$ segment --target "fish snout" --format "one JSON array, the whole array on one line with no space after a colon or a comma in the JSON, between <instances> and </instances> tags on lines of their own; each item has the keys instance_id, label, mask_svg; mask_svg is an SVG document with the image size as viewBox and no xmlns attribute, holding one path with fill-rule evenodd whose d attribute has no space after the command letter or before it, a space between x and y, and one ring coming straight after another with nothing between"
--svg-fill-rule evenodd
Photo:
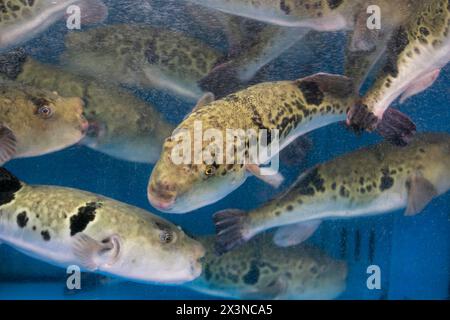
<instances>
[{"instance_id":1,"label":"fish snout","mask_svg":"<svg viewBox=\"0 0 450 320\"><path fill-rule=\"evenodd\" d=\"M152 206L161 211L168 211L172 209L175 203L177 196L176 192L174 187L166 182L158 183L155 185L151 183L148 188L148 199Z\"/></svg>"}]
</instances>

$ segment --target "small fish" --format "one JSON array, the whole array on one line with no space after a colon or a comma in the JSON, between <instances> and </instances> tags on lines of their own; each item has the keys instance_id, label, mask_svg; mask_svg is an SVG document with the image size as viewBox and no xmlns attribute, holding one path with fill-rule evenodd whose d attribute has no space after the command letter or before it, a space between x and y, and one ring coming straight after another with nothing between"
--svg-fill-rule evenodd
<instances>
[{"instance_id":1,"label":"small fish","mask_svg":"<svg viewBox=\"0 0 450 320\"><path fill-rule=\"evenodd\" d=\"M288 248L278 248L266 237L258 237L240 248L218 257L214 251L214 239L210 237L203 237L198 240L203 243L207 252L203 261L203 272L201 276L192 282L183 285L196 291L215 296L236 299L305 299L309 300L316 299L333 299L339 296L346 288L347 266L345 262L332 259L319 249L304 245Z\"/></svg>"},{"instance_id":2,"label":"small fish","mask_svg":"<svg viewBox=\"0 0 450 320\"><path fill-rule=\"evenodd\" d=\"M357 130L365 129L371 131L377 128L379 132L393 142L402 145L407 144L417 129L413 122L408 118L404 116L393 115L386 112L393 102L400 97L401 103L410 97L425 90L435 82L439 75L441 69L450 61L450 35L449 31L450 17L450 8L447 0L433 0L429 1L423 1L412 7L413 11L409 19L397 26L387 44L386 57L386 62L379 72L373 85L362 99L350 110L347 122ZM390 119L381 124L380 120Z\"/></svg>"},{"instance_id":3,"label":"small fish","mask_svg":"<svg viewBox=\"0 0 450 320\"><path fill-rule=\"evenodd\" d=\"M62 55L62 61L72 70L107 81L146 88L155 88L167 91L190 100L197 100L204 94L197 82L207 75L214 66L223 59L223 54L198 40L179 33L144 25L109 25L82 32L72 32L67 35L66 40L67 51Z\"/></svg>"},{"instance_id":4,"label":"small fish","mask_svg":"<svg viewBox=\"0 0 450 320\"><path fill-rule=\"evenodd\" d=\"M450 190L450 135L445 133L417 134L408 147L400 148L386 142L345 155L315 167L302 174L289 190L263 206L247 213L239 210L226 210L215 214L214 218L217 231L217 251L226 252L244 243L259 233L272 228L279 227L274 238L276 244L283 247L303 242L312 235L324 219L349 218L387 213L406 207L405 215L411 216L420 213L432 199Z\"/></svg>"},{"instance_id":5,"label":"small fish","mask_svg":"<svg viewBox=\"0 0 450 320\"><path fill-rule=\"evenodd\" d=\"M29 85L58 92L61 96L77 96L85 101L84 114L89 122L89 127L85 138L79 143L119 159L135 162L146 163L155 163L159 157L163 141L174 129L154 107L137 98L126 90L99 81L91 78L78 76L55 66L41 63L31 58L21 48L4 54L0 55L0 75L12 80Z\"/></svg>"},{"instance_id":6,"label":"small fish","mask_svg":"<svg viewBox=\"0 0 450 320\"><path fill-rule=\"evenodd\" d=\"M282 181L280 175L261 176L259 166L250 164L224 164L225 160L212 164L187 164L175 165L172 160L172 153L179 145L176 134L187 130L193 138L196 123L201 122L203 133L210 129L220 130L225 138L227 130L266 130L278 129L280 138L280 151L300 136L315 129L336 122L345 120L348 108L354 103L353 82L349 79L341 76L325 74L317 74L309 77L294 81L269 82L256 85L211 103L200 102L196 109L176 128L171 138L168 138L164 144L162 154L153 171L148 186L148 197L151 204L157 209L172 213L186 213L220 200L244 183L248 176L252 174L274 186L279 186ZM208 152L208 144L204 142L201 153Z\"/></svg>"},{"instance_id":7,"label":"small fish","mask_svg":"<svg viewBox=\"0 0 450 320\"><path fill-rule=\"evenodd\" d=\"M99 0L0 0L0 51L2 51L21 44L31 39L44 31L57 21L64 17L67 9L70 5L79 5L81 10L83 21L98 22L88 17L95 17L100 21L106 19L107 9L103 3Z\"/></svg>"},{"instance_id":8,"label":"small fish","mask_svg":"<svg viewBox=\"0 0 450 320\"><path fill-rule=\"evenodd\" d=\"M139 282L180 283L193 280L201 274L202 268L200 261L204 254L204 249L202 245L189 237L177 226L144 210L98 195L78 190L54 186L30 186L20 181L4 168L0 168L0 240L31 257L44 261L56 266L65 268L71 265L77 265L83 270Z\"/></svg>"},{"instance_id":9,"label":"small fish","mask_svg":"<svg viewBox=\"0 0 450 320\"><path fill-rule=\"evenodd\" d=\"M8 82L0 82L0 166L12 159L17 158L39 156L63 149L77 143L84 137L88 127L88 123L83 115L83 101L78 97L64 98L51 92L7 81Z\"/></svg>"}]
</instances>

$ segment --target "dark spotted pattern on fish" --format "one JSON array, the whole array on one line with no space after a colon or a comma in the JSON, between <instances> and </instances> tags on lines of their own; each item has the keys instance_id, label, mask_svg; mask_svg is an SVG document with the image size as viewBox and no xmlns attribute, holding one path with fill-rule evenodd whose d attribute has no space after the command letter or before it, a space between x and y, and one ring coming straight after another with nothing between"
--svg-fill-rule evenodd
<instances>
[{"instance_id":1,"label":"dark spotted pattern on fish","mask_svg":"<svg viewBox=\"0 0 450 320\"><path fill-rule=\"evenodd\" d=\"M18 179L9 173L9 172L2 168L0 168L0 206L7 204L11 202L15 199L15 193L21 189L22 185Z\"/></svg>"},{"instance_id":2,"label":"dark spotted pattern on fish","mask_svg":"<svg viewBox=\"0 0 450 320\"><path fill-rule=\"evenodd\" d=\"M102 207L102 203L91 202L93 203L88 203L84 206L78 209L78 213L70 218L70 235L73 236L80 232L84 231L90 222L94 221L95 219L96 210Z\"/></svg>"},{"instance_id":3,"label":"dark spotted pattern on fish","mask_svg":"<svg viewBox=\"0 0 450 320\"><path fill-rule=\"evenodd\" d=\"M17 215L17 223L20 228L24 228L26 227L29 220L29 219L25 210Z\"/></svg>"}]
</instances>

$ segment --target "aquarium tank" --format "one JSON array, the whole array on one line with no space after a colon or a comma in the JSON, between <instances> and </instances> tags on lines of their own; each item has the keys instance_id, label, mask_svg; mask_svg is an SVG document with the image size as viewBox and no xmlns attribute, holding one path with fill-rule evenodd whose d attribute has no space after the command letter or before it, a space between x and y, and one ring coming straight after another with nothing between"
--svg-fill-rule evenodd
<instances>
[{"instance_id":1,"label":"aquarium tank","mask_svg":"<svg viewBox=\"0 0 450 320\"><path fill-rule=\"evenodd\" d=\"M447 0L396 1L378 0L251 1L243 0L0 0L0 289L0 300L42 299L73 300L207 300L211 299L280 300L448 300L450 295L450 82L448 62L450 58L450 7Z\"/></svg>"}]
</instances>

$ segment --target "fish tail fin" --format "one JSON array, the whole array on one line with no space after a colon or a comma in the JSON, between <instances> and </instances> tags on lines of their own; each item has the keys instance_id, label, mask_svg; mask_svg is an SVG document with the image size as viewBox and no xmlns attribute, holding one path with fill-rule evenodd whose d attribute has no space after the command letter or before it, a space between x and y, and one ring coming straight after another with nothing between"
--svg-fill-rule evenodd
<instances>
[{"instance_id":1,"label":"fish tail fin","mask_svg":"<svg viewBox=\"0 0 450 320\"><path fill-rule=\"evenodd\" d=\"M385 112L382 119L379 124L377 128L377 132L384 138L388 141L395 145L401 146L405 146L409 144L415 134L417 130L415 123L406 115L396 109L388 108Z\"/></svg>"},{"instance_id":2,"label":"fish tail fin","mask_svg":"<svg viewBox=\"0 0 450 320\"><path fill-rule=\"evenodd\" d=\"M360 102L356 102L349 110L347 116L347 125L356 132L359 133L363 132L364 130L371 131L375 130L379 122L379 120L373 112L371 112L367 106Z\"/></svg>"},{"instance_id":3,"label":"fish tail fin","mask_svg":"<svg viewBox=\"0 0 450 320\"><path fill-rule=\"evenodd\" d=\"M349 109L347 123L355 132L360 132L364 130L375 131L385 139L394 145L405 146L410 142L416 132L416 126L412 120L406 115L396 109L388 108L384 113L382 119L380 119L365 105L361 103L358 103Z\"/></svg>"},{"instance_id":4,"label":"fish tail fin","mask_svg":"<svg viewBox=\"0 0 450 320\"><path fill-rule=\"evenodd\" d=\"M215 248L217 254L221 255L245 243L249 239L245 239L243 233L247 216L247 214L245 211L234 209L228 209L226 210L220 211L214 214L213 218L216 229L216 241Z\"/></svg>"},{"instance_id":5,"label":"fish tail fin","mask_svg":"<svg viewBox=\"0 0 450 320\"><path fill-rule=\"evenodd\" d=\"M10 80L14 80L23 72L22 68L27 59L27 54L23 48L18 48L5 53L0 54L0 77L3 76Z\"/></svg>"},{"instance_id":6,"label":"fish tail fin","mask_svg":"<svg viewBox=\"0 0 450 320\"><path fill-rule=\"evenodd\" d=\"M0 197L1 199L1 194L6 193L13 193L20 189L22 184L18 178L16 177L6 169L2 167L0 167Z\"/></svg>"}]
</instances>

